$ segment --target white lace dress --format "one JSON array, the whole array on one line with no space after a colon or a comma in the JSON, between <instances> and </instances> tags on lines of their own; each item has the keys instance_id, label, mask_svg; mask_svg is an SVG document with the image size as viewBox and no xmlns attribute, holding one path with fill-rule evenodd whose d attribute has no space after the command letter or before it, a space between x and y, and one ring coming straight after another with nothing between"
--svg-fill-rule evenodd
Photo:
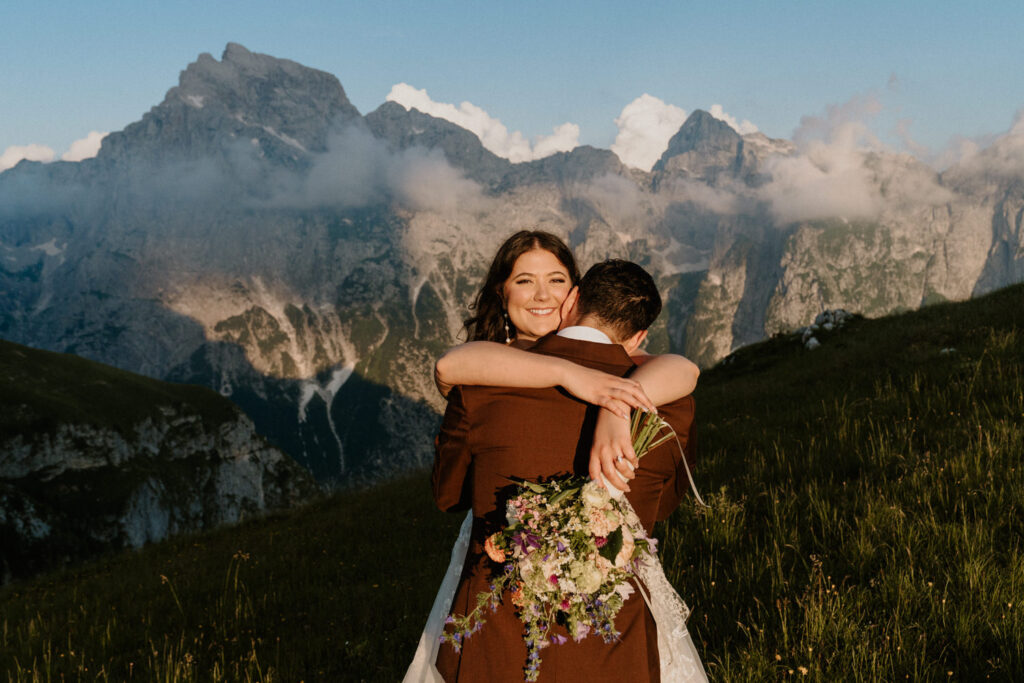
<instances>
[{"instance_id":1,"label":"white lace dress","mask_svg":"<svg viewBox=\"0 0 1024 683\"><path fill-rule=\"evenodd\" d=\"M690 610L666 578L660 561L645 564L639 575L641 592L651 611L657 626L661 679L665 683L695 683L708 681L686 625ZM434 664L440 643L440 637L458 585L469 544L473 518L471 511L466 517L452 550L450 565L438 592L417 647L413 661L403 679L403 683L444 683ZM632 519L626 521L639 527L639 521L626 501Z\"/></svg>"}]
</instances>

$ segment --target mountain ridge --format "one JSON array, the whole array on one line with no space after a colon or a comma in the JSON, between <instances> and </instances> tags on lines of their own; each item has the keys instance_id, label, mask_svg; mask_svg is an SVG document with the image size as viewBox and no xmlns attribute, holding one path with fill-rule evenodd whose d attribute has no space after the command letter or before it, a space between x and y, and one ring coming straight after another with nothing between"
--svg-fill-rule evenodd
<instances>
[{"instance_id":1,"label":"mountain ridge","mask_svg":"<svg viewBox=\"0 0 1024 683\"><path fill-rule=\"evenodd\" d=\"M270 434L324 481L360 481L424 464L431 458L430 436L444 404L433 388L431 364L457 337L496 246L516 229L545 229L567 239L583 267L607 257L630 258L652 272L665 299L664 314L650 332L652 352L679 351L706 367L750 342L806 325L823 309L842 308L871 316L967 297L1024 279L1024 168L1017 169L1017 129L973 159L940 175L905 156L851 146L849 135L800 143L739 134L701 109L689 115L652 173L627 168L611 151L586 147L515 165L487 151L475 135L451 123L389 102L360 117L335 76L230 44L220 62L207 54L188 66L162 103L121 132L107 136L96 159L43 165L26 161L0 175L0 292L0 333L19 343L86 356L156 377L204 384L244 405L263 433Z\"/></svg>"}]
</instances>

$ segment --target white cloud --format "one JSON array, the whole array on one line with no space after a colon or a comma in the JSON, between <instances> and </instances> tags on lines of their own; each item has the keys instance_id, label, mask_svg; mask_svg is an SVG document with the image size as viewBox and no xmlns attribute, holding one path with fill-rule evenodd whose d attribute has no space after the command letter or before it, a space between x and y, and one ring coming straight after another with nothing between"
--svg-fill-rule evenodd
<instances>
[{"instance_id":1,"label":"white cloud","mask_svg":"<svg viewBox=\"0 0 1024 683\"><path fill-rule=\"evenodd\" d=\"M102 141L109 133L103 132L92 131L84 138L72 142L69 148L60 158L65 161L75 162L95 157L99 150Z\"/></svg>"},{"instance_id":2,"label":"white cloud","mask_svg":"<svg viewBox=\"0 0 1024 683\"><path fill-rule=\"evenodd\" d=\"M38 144L32 144L23 146L8 146L0 157L0 172L4 171L16 165L21 161L26 159L31 161L50 162L55 158L55 153L53 149L47 146Z\"/></svg>"},{"instance_id":3,"label":"white cloud","mask_svg":"<svg viewBox=\"0 0 1024 683\"><path fill-rule=\"evenodd\" d=\"M542 158L558 152L570 151L578 145L580 129L577 124L565 123L556 127L551 136L537 136L532 145L520 131L510 132L500 120L492 117L483 109L469 102L462 102L459 106L433 101L425 89L417 89L405 83L398 83L393 86L385 100L395 102L408 109L414 108L431 116L447 120L476 134L486 149L513 162L521 162Z\"/></svg>"},{"instance_id":4,"label":"white cloud","mask_svg":"<svg viewBox=\"0 0 1024 683\"><path fill-rule=\"evenodd\" d=\"M646 171L650 170L667 148L669 141L686 120L686 111L674 105L668 104L656 97L645 93L625 106L615 121L619 131L611 149L625 165Z\"/></svg>"},{"instance_id":5,"label":"white cloud","mask_svg":"<svg viewBox=\"0 0 1024 683\"><path fill-rule=\"evenodd\" d=\"M726 113L721 104L713 104L708 112L715 118L725 122L741 135L745 135L758 132L758 127L750 121L745 119L739 123L736 118Z\"/></svg>"},{"instance_id":6,"label":"white cloud","mask_svg":"<svg viewBox=\"0 0 1024 683\"><path fill-rule=\"evenodd\" d=\"M884 148L864 122L882 109L876 97L859 95L840 105L829 105L823 117L804 116L793 137L800 153L794 156L772 157L767 164L772 180L760 189L761 196L768 201L776 217L783 222L835 217L850 219L874 217L883 209L883 200L873 172L865 164L866 152Z\"/></svg>"},{"instance_id":7,"label":"white cloud","mask_svg":"<svg viewBox=\"0 0 1024 683\"><path fill-rule=\"evenodd\" d=\"M399 151L391 151L384 142L374 137L367 131L354 127L348 127L330 137L325 153L316 156L307 176L297 183L281 182L282 191L271 202L276 205L304 208L326 206L354 208L392 200L411 210L449 214L477 210L484 201L479 185L451 166L439 151L414 147Z\"/></svg>"},{"instance_id":8,"label":"white cloud","mask_svg":"<svg viewBox=\"0 0 1024 683\"><path fill-rule=\"evenodd\" d=\"M388 174L388 179L398 200L404 205L416 211L429 211L450 215L463 211L472 211L483 205L483 198L479 185L448 164L443 155L436 151L427 152L413 148L403 152L401 158L395 161Z\"/></svg>"},{"instance_id":9,"label":"white cloud","mask_svg":"<svg viewBox=\"0 0 1024 683\"><path fill-rule=\"evenodd\" d=\"M1024 109L1017 112L1013 123L1007 133L969 138L958 137L953 139L937 157L937 161L933 165L937 168L944 168L955 174L963 173L1002 178L1024 178Z\"/></svg>"}]
</instances>

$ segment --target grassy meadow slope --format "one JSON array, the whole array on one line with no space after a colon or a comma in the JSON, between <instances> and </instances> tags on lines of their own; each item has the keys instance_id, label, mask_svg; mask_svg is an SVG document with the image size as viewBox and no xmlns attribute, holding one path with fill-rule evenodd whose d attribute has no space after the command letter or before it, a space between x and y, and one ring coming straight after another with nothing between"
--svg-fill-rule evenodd
<instances>
[{"instance_id":1,"label":"grassy meadow slope","mask_svg":"<svg viewBox=\"0 0 1024 683\"><path fill-rule=\"evenodd\" d=\"M1021 680L1024 676L1024 521L1024 287L1016 286L971 302L939 305L890 319L858 320L822 337L823 347L807 352L796 338L777 338L737 352L731 362L703 374L698 392L701 456L698 483L710 507L701 510L688 501L659 530L667 574L693 609L690 626L712 680ZM75 680L124 681L283 681L400 680L447 562L449 547L461 519L436 512L430 502L426 476L421 474L365 491L338 496L296 511L102 560L0 590L0 669L10 681Z\"/></svg>"}]
</instances>

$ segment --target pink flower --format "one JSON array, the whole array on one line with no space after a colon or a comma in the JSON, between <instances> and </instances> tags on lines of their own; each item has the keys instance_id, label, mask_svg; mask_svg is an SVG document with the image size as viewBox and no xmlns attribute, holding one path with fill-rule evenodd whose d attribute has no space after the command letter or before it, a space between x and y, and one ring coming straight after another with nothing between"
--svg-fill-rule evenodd
<instances>
[{"instance_id":1,"label":"pink flower","mask_svg":"<svg viewBox=\"0 0 1024 683\"><path fill-rule=\"evenodd\" d=\"M588 525L590 532L599 537L607 537L619 525L610 520L603 510L596 508L588 508Z\"/></svg>"}]
</instances>

